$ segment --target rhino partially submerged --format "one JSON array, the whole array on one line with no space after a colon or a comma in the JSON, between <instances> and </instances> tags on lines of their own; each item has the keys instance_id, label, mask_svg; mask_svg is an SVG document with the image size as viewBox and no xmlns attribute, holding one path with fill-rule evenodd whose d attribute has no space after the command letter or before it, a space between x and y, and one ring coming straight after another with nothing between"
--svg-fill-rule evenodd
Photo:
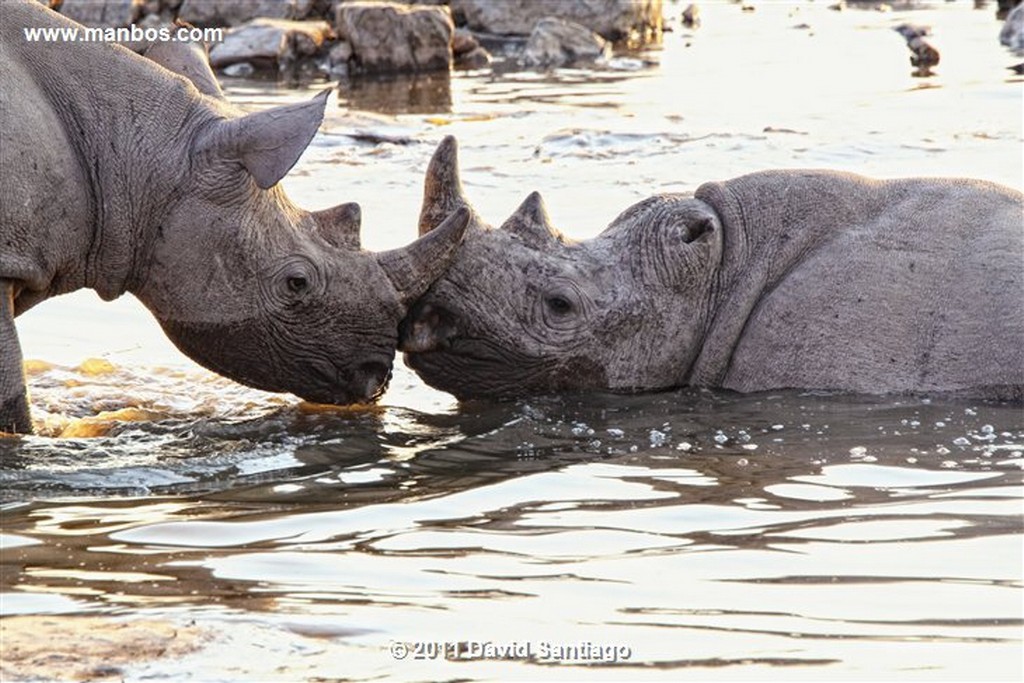
<instances>
[{"instance_id":1,"label":"rhino partially submerged","mask_svg":"<svg viewBox=\"0 0 1024 683\"><path fill-rule=\"evenodd\" d=\"M403 249L373 255L359 249L359 207L351 203L312 213L295 207L277 184L302 154L322 120L326 92L310 101L242 116L219 98L212 74L191 73L189 81L156 64L177 62L174 55L147 60L117 46L94 43L29 42L22 28L73 28L78 26L34 2L4 0L0 21L0 432L31 431L14 317L49 297L88 287L108 301L129 291L145 303L180 350L213 371L262 390L290 392L315 402L346 403L370 400L381 392L389 376L400 322L408 307L446 267L465 229L466 216L456 217L434 234Z\"/></svg>"},{"instance_id":2,"label":"rhino partially submerged","mask_svg":"<svg viewBox=\"0 0 1024 683\"><path fill-rule=\"evenodd\" d=\"M428 291L403 323L401 346L408 362L427 383L461 398L506 396L591 388L638 392L690 385L749 391L804 388L872 393L936 392L1024 400L1024 206L1020 192L991 183L964 179L873 180L845 172L778 170L702 185L693 196L659 194L628 208L594 239L574 243L551 226L540 196L534 192L498 230L487 227L476 214L452 267ZM428 168L419 233L428 234L456 209L469 206L459 179L454 138L443 140Z\"/></svg>"}]
</instances>

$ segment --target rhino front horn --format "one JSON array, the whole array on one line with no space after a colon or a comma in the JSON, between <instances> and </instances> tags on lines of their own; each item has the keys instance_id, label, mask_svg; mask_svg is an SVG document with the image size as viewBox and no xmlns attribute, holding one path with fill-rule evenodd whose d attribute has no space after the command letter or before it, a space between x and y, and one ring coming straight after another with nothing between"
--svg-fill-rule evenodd
<instances>
[{"instance_id":1,"label":"rhino front horn","mask_svg":"<svg viewBox=\"0 0 1024 683\"><path fill-rule=\"evenodd\" d=\"M395 288L403 304L407 305L421 296L433 282L442 276L447 269L461 242L469 223L470 211L467 207L463 206L458 208L436 228L406 247L380 253L377 258Z\"/></svg>"},{"instance_id":2,"label":"rhino front horn","mask_svg":"<svg viewBox=\"0 0 1024 683\"><path fill-rule=\"evenodd\" d=\"M423 202L419 219L419 234L423 236L435 229L444 222L447 217L460 207L469 207L460 179L458 165L458 145L454 136L446 136L435 151L428 166L425 181Z\"/></svg>"}]
</instances>

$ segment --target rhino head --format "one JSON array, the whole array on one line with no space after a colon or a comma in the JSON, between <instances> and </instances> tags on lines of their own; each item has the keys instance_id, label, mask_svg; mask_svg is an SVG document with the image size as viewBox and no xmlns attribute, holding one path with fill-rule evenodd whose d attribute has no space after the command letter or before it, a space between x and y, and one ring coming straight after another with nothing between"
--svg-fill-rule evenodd
<instances>
[{"instance_id":1,"label":"rhino head","mask_svg":"<svg viewBox=\"0 0 1024 683\"><path fill-rule=\"evenodd\" d=\"M722 247L719 218L707 204L688 197L664 195L645 200L625 211L598 237L581 243L567 238L552 226L542 199L534 191L498 229L489 228L471 208L467 234L447 273L430 287L402 323L400 349L406 352L406 361L428 384L461 398L509 396L595 388L622 391L652 390L682 385L698 352L708 321L708 304ZM429 164L419 227L420 235L432 234L454 211L469 207L459 178L456 141L451 136L442 142Z\"/></svg>"},{"instance_id":2,"label":"rhino head","mask_svg":"<svg viewBox=\"0 0 1024 683\"><path fill-rule=\"evenodd\" d=\"M178 348L205 367L247 385L269 391L289 392L314 402L342 404L372 400L385 390L398 340L398 326L408 307L447 267L467 226L468 214L454 215L436 230L405 248L375 254L360 249L360 209L355 203L310 213L293 205L277 184L310 142L321 121L327 93L310 101L238 117L217 117L203 124L193 138L187 172L145 246L148 251L130 289L150 309Z\"/></svg>"}]
</instances>

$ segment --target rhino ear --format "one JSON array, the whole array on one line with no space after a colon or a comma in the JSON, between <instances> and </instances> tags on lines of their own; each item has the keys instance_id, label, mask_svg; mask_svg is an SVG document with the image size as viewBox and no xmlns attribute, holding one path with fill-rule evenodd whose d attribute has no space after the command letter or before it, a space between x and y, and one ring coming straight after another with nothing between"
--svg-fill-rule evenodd
<instances>
[{"instance_id":1,"label":"rhino ear","mask_svg":"<svg viewBox=\"0 0 1024 683\"><path fill-rule=\"evenodd\" d=\"M465 196L459 173L457 140L452 136L446 136L435 151L428 166L424 186L424 197L418 224L421 237L440 225L451 214L461 207L469 207L469 203Z\"/></svg>"},{"instance_id":2,"label":"rhino ear","mask_svg":"<svg viewBox=\"0 0 1024 683\"><path fill-rule=\"evenodd\" d=\"M506 230L517 236L529 245L538 249L564 242L564 237L551 224L543 199L538 192L532 192L509 218L502 224L501 229Z\"/></svg>"},{"instance_id":3,"label":"rhino ear","mask_svg":"<svg viewBox=\"0 0 1024 683\"><path fill-rule=\"evenodd\" d=\"M630 221L629 232L640 243L634 253L641 261L637 266L639 272L644 273L647 280L668 288L686 290L703 281L721 247L721 229L717 214L704 202L692 199L681 202L658 197L641 203Z\"/></svg>"},{"instance_id":4,"label":"rhino ear","mask_svg":"<svg viewBox=\"0 0 1024 683\"><path fill-rule=\"evenodd\" d=\"M211 151L223 158L235 159L245 167L260 188L267 189L278 183L295 164L314 136L323 118L325 106L329 91L325 90L311 100L303 103L281 106L225 121L219 124L204 148L212 147Z\"/></svg>"},{"instance_id":5,"label":"rhino ear","mask_svg":"<svg viewBox=\"0 0 1024 683\"><path fill-rule=\"evenodd\" d=\"M333 246L344 249L357 250L361 248L360 234L361 220L361 209L358 203L351 202L311 213L317 224L320 234Z\"/></svg>"}]
</instances>

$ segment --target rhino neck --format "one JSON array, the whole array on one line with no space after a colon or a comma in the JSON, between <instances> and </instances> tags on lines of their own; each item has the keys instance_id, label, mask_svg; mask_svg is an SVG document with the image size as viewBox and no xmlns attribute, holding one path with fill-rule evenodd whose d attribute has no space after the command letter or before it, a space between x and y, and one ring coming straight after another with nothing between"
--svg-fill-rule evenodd
<instances>
[{"instance_id":1,"label":"rhino neck","mask_svg":"<svg viewBox=\"0 0 1024 683\"><path fill-rule=\"evenodd\" d=\"M119 46L96 43L25 43L21 56L62 122L69 146L68 157L77 162L86 181L89 206L73 208L86 219L80 233L82 237L69 261L83 272L62 282L64 292L83 286L94 289L104 299L113 299L132 289L144 276L143 268L166 208L181 195L181 184L187 176L189 143L193 132L214 114L185 79L169 76L165 70ZM55 24L65 21L48 13L45 18Z\"/></svg>"},{"instance_id":2,"label":"rhino neck","mask_svg":"<svg viewBox=\"0 0 1024 683\"><path fill-rule=\"evenodd\" d=\"M687 382L699 386L722 387L731 365L734 351L751 317L763 299L779 287L785 280L811 253L829 243L840 227L849 224L870 207L868 181L853 175L820 171L765 171L722 182L707 183L699 187L694 196L710 205L718 214L722 225L723 247L721 264L713 279L708 318L700 353L691 368Z\"/></svg>"}]
</instances>

